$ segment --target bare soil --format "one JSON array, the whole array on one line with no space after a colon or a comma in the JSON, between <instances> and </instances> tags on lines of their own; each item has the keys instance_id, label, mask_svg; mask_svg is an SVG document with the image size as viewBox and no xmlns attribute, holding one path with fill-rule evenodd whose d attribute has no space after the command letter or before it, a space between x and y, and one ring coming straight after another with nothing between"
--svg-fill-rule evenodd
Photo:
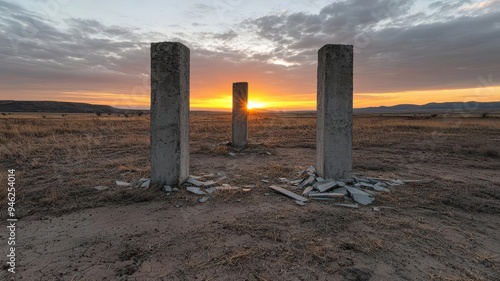
<instances>
[{"instance_id":1,"label":"bare soil","mask_svg":"<svg viewBox=\"0 0 500 281\"><path fill-rule=\"evenodd\" d=\"M133 181L149 176L149 117L48 115L44 118L35 114L28 116L11 115L0 117L0 182L7 183L7 169L16 169L16 214L18 218L16 250L16 274L9 273L5 264L0 272L0 280L500 280L500 119L495 117L410 115L406 116L359 115L354 120L354 170L358 175L398 179L433 179L428 183L412 183L393 188L392 192L378 195L373 205L354 209L338 207L326 202L310 202L304 207L268 188L270 184L282 184L279 177L298 178L297 172L315 164L315 119L313 114L252 114L250 119L249 148L236 150L224 144L230 137L230 115L226 113L192 113L190 166L192 175L214 174L205 179L227 178L219 182L234 185L254 185L251 191L218 191L204 203L196 202L199 197L182 189L169 195L157 189L126 188L114 185L115 180ZM1 212L0 250L4 260L7 253L6 211ZM1 190L1 205L7 208L6 190ZM94 187L101 185L110 187L99 192Z\"/></svg>"}]
</instances>

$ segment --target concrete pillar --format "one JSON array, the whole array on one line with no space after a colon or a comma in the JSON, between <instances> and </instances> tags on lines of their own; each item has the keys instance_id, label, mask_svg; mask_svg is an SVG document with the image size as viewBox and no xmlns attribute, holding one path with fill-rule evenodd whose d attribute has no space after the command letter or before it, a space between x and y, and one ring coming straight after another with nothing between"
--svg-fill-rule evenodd
<instances>
[{"instance_id":1,"label":"concrete pillar","mask_svg":"<svg viewBox=\"0 0 500 281\"><path fill-rule=\"evenodd\" d=\"M151 43L151 182L157 184L179 185L188 179L189 175L189 105L190 83L190 50L183 44L176 42Z\"/></svg>"},{"instance_id":2,"label":"concrete pillar","mask_svg":"<svg viewBox=\"0 0 500 281\"><path fill-rule=\"evenodd\" d=\"M330 178L335 179L347 179L352 178L352 123L353 101L353 45L337 45L329 44L322 47L318 53L317 84L317 140L316 144L317 162L317 170L319 175L326 179Z\"/></svg>"},{"instance_id":3,"label":"concrete pillar","mask_svg":"<svg viewBox=\"0 0 500 281\"><path fill-rule=\"evenodd\" d=\"M247 144L248 116L247 104L248 102L248 82L237 82L233 84L233 95L232 118L232 142L233 146L238 147L243 147Z\"/></svg>"}]
</instances>

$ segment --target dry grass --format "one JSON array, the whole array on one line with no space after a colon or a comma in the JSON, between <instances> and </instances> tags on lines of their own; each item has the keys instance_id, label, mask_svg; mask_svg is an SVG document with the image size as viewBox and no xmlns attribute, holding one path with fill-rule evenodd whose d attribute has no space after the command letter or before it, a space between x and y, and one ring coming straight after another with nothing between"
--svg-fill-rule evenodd
<instances>
[{"instance_id":1,"label":"dry grass","mask_svg":"<svg viewBox=\"0 0 500 281\"><path fill-rule=\"evenodd\" d=\"M21 207L18 215L30 219L58 216L86 208L122 205L145 201L156 201L167 214L180 214L179 224L191 230L169 230L145 232L143 237L128 233L110 238L109 245L122 265L112 266L117 278L141 273L143 263L164 265L176 261L176 268L163 276L174 280L217 279L219 272L249 280L368 280L371 275L381 280L493 280L500 272L497 231L499 226L500 194L498 187L500 124L498 117L429 116L359 115L354 118L354 170L359 173L390 178L433 178L434 182L409 184L377 197L375 204L394 208L375 211L368 207L357 210L339 208L324 202L314 202L305 207L296 206L291 200L269 191L261 179L266 178L273 184L280 184L279 177L296 178L299 170L313 164L316 133L314 114L285 114L263 113L250 115L249 131L250 145L241 151L224 144L230 140L230 114L192 112L191 116L190 145L193 160L191 174L225 172L229 177L222 182L237 186L254 185L251 192L235 191L217 192L204 204L197 203L198 196L182 191L168 196L159 190L115 187L114 180L136 181L149 175L149 116L136 117L81 115L0 115L0 171L14 168L17 172L17 198ZM215 206L220 210L217 216L205 213L205 206ZM190 220L201 216L200 228L194 229ZM226 213L225 208L244 209L237 215ZM5 206L6 190L0 189L1 204ZM143 241L158 241L155 247L144 245ZM104 191L94 190L97 185L110 186ZM6 182L6 172L1 172L0 181ZM228 156L229 152L237 153L236 157ZM168 253L174 253L172 257L163 257Z\"/></svg>"},{"instance_id":2,"label":"dry grass","mask_svg":"<svg viewBox=\"0 0 500 281\"><path fill-rule=\"evenodd\" d=\"M97 185L112 185L114 180L136 180L141 177L149 177L149 116L136 117L81 115L51 115L29 114L21 115L15 114L0 117L0 153L2 170L15 167L19 172L19 185L25 187L19 192L28 198L28 214L34 213L39 208L50 206L70 210L98 205L118 195L111 191L101 194L92 189ZM500 123L497 118L463 118L459 116L443 118L425 118L361 115L354 118L354 149L413 147L413 151L443 152L463 157L472 156L495 159L500 155L499 147L489 140L497 140ZM315 148L315 119L313 114L297 114L251 113L249 119L250 146L242 152L264 154L277 148ZM222 156L233 150L224 143L230 140L230 113L210 113L192 112L191 117L191 153L212 156ZM279 162L255 171L250 171L242 176L248 180L265 175L271 178L284 177L293 177L297 171L295 166ZM389 163L356 159L357 170L389 171L393 165ZM137 195L132 190L126 191L121 190L118 198L130 198ZM88 200L71 200L82 196L89 197ZM0 195L4 203L6 193L2 191ZM483 137L475 138L479 133Z\"/></svg>"}]
</instances>

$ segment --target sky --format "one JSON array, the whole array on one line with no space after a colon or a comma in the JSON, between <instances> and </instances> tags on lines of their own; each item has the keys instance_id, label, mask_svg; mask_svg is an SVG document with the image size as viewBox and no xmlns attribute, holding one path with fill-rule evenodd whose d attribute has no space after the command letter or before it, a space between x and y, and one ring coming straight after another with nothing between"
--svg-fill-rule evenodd
<instances>
[{"instance_id":1,"label":"sky","mask_svg":"<svg viewBox=\"0 0 500 281\"><path fill-rule=\"evenodd\" d=\"M166 41L180 42L190 48L190 105L192 110L227 110L231 108L232 82L249 82L249 105L274 110L314 110L316 106L316 85L317 52L324 44L349 44L354 46L354 108L402 104L423 104L434 102L500 101L500 0L425 1L421 0L292 0L286 1L274 0L142 1L120 0L28 0L8 1L0 0L0 100L48 100L82 102L110 105L123 108L150 108L150 43Z\"/></svg>"}]
</instances>

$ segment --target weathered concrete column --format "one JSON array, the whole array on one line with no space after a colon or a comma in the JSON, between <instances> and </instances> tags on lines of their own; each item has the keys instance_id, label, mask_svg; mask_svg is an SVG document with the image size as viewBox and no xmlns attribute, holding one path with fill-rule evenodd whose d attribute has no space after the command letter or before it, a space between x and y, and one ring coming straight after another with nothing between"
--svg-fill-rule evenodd
<instances>
[{"instance_id":1,"label":"weathered concrete column","mask_svg":"<svg viewBox=\"0 0 500 281\"><path fill-rule=\"evenodd\" d=\"M189 178L189 105L190 83L190 49L178 42L151 43L151 179L152 183L158 184L179 185Z\"/></svg>"},{"instance_id":2,"label":"weathered concrete column","mask_svg":"<svg viewBox=\"0 0 500 281\"><path fill-rule=\"evenodd\" d=\"M352 178L352 123L353 101L353 45L335 45L329 44L322 47L318 53L317 84L317 140L316 144L317 162L317 170L319 175L324 178L341 179L347 179Z\"/></svg>"},{"instance_id":3,"label":"weathered concrete column","mask_svg":"<svg viewBox=\"0 0 500 281\"><path fill-rule=\"evenodd\" d=\"M233 146L238 147L243 147L247 144L248 116L247 104L248 102L248 82L237 82L233 84L233 95L232 118L232 142Z\"/></svg>"}]
</instances>

